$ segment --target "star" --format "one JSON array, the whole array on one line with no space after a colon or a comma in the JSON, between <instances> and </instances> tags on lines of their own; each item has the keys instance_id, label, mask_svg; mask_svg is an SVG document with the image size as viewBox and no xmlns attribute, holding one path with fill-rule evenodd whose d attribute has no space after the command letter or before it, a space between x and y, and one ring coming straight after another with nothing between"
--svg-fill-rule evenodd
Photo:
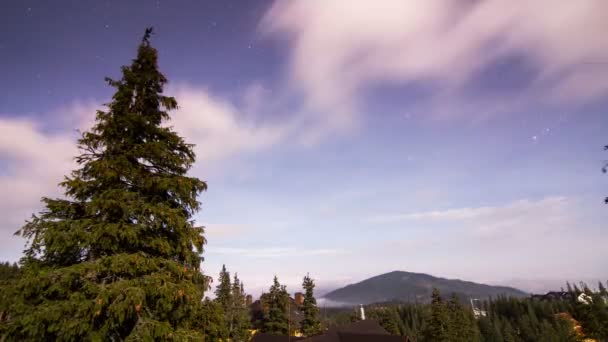
<instances>
[{"instance_id":1,"label":"star","mask_svg":"<svg viewBox=\"0 0 608 342\"><path fill-rule=\"evenodd\" d=\"M532 135L532 140L536 141L538 138L535 134L533 137Z\"/></svg>"},{"instance_id":2,"label":"star","mask_svg":"<svg viewBox=\"0 0 608 342\"><path fill-rule=\"evenodd\" d=\"M110 25L109 24L105 24L104 28L105 27L107 29L111 28L110 27Z\"/></svg>"}]
</instances>

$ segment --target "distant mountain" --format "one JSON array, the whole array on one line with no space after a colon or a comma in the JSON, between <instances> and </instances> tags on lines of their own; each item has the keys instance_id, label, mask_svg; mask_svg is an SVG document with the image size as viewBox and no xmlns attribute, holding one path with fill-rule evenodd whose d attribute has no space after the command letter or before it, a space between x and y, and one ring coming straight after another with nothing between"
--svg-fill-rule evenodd
<instances>
[{"instance_id":1,"label":"distant mountain","mask_svg":"<svg viewBox=\"0 0 608 342\"><path fill-rule=\"evenodd\" d=\"M493 286L454 279L448 279L436 277L426 274L398 271L394 271L364 280L327 293L323 298L331 302L350 304L366 304L397 301L398 302L429 302L432 288L438 288L444 297L449 297L453 292L463 299L473 298L484 299L501 295L518 297L527 296L525 292L511 287Z\"/></svg>"}]
</instances>

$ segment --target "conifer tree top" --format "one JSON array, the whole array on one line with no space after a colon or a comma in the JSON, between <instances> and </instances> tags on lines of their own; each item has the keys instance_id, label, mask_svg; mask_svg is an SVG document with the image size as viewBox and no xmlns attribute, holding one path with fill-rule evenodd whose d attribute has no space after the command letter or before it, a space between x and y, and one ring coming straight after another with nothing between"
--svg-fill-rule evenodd
<instances>
[{"instance_id":1,"label":"conifer tree top","mask_svg":"<svg viewBox=\"0 0 608 342\"><path fill-rule=\"evenodd\" d=\"M194 149L166 124L171 110L177 108L177 100L162 93L167 80L158 68L157 51L150 44L152 29L147 29L131 64L122 68L122 76L119 80L105 79L116 91L106 109L97 112L95 125L77 141L81 153L75 158L79 166L60 185L65 189L65 198L43 198L44 210L29 221L18 233L30 239L22 269L23 275L11 290L15 295L9 322L0 327L0 333L12 340L137 340L200 339L202 329L196 328L207 279L199 269L204 242L203 227L195 227L192 216L201 206L196 197L207 188L204 182L186 174L195 160Z\"/></svg>"},{"instance_id":2,"label":"conifer tree top","mask_svg":"<svg viewBox=\"0 0 608 342\"><path fill-rule=\"evenodd\" d=\"M116 91L105 111L97 111L96 124L79 139L78 145L82 153L75 158L81 168L73 171L61 184L68 199L44 199L46 209L21 230L22 234L33 239L27 255L38 256L49 264L67 265L119 253L143 252L149 255L174 259L198 268L203 245L202 228L193 227L190 218L200 207L196 196L207 187L200 179L185 176L195 159L192 145L188 144L170 128L162 124L170 118L168 112L178 106L175 98L162 95L167 79L158 71L157 52L150 44L151 27L145 32L136 57L130 66L123 66L121 80L105 79Z\"/></svg>"}]
</instances>

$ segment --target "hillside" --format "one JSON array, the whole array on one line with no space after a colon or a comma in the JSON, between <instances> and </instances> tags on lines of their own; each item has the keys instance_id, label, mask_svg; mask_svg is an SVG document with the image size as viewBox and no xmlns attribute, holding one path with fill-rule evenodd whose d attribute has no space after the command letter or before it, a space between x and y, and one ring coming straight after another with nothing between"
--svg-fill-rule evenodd
<instances>
[{"instance_id":1,"label":"hillside","mask_svg":"<svg viewBox=\"0 0 608 342\"><path fill-rule=\"evenodd\" d=\"M483 299L492 296L505 295L519 297L525 296L526 293L515 288L500 286L493 286L454 279L448 279L436 277L426 274L395 271L364 280L327 293L323 298L335 302L349 304L367 304L392 301L407 302L428 302L433 287L438 288L444 296L448 296L452 293L459 295L462 299L475 298Z\"/></svg>"}]
</instances>

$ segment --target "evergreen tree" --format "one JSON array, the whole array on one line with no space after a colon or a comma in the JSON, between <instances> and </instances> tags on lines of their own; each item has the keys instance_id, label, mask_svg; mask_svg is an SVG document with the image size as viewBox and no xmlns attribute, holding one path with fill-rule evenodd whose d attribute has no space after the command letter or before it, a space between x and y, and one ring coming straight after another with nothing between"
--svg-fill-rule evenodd
<instances>
[{"instance_id":1,"label":"evergreen tree","mask_svg":"<svg viewBox=\"0 0 608 342\"><path fill-rule=\"evenodd\" d=\"M225 340L229 333L226 326L224 318L224 313L219 303L209 300L207 297L202 304L200 313L198 319L200 321L203 328L204 341L218 341Z\"/></svg>"},{"instance_id":2,"label":"evergreen tree","mask_svg":"<svg viewBox=\"0 0 608 342\"><path fill-rule=\"evenodd\" d=\"M19 264L14 263L4 262L0 262L0 286L6 284L15 279L19 278L20 274L20 269L18 265Z\"/></svg>"},{"instance_id":3,"label":"evergreen tree","mask_svg":"<svg viewBox=\"0 0 608 342\"><path fill-rule=\"evenodd\" d=\"M586 336L604 341L608 341L608 305L600 293L592 294L592 301L588 304L577 302L574 308L574 318L578 320L581 324L584 332Z\"/></svg>"},{"instance_id":4,"label":"evergreen tree","mask_svg":"<svg viewBox=\"0 0 608 342\"><path fill-rule=\"evenodd\" d=\"M201 328L193 318L197 315L207 282L200 270L201 255L205 241L202 227L195 227L191 218L200 207L196 196L207 188L205 182L185 175L195 160L194 148L163 123L169 119L168 111L177 108L176 99L162 95L166 79L158 70L157 52L150 44L151 29L147 29L132 65L122 67L122 78L118 80L105 79L116 91L105 111L97 111L96 124L77 141L82 154L75 158L79 166L60 184L65 190L65 199L43 198L44 210L29 221L18 233L29 240L22 264L22 275L14 286L15 304L11 307L8 320L0 326L0 340L169 340L202 339Z\"/></svg>"},{"instance_id":5,"label":"evergreen tree","mask_svg":"<svg viewBox=\"0 0 608 342\"><path fill-rule=\"evenodd\" d=\"M316 300L314 296L314 289L315 285L313 279L310 278L308 274L304 277L302 286L305 291L304 300L301 310L303 314L303 318L300 323L300 327L301 331L304 336L312 336L321 333L321 323L319 319L319 310L317 306Z\"/></svg>"},{"instance_id":6,"label":"evergreen tree","mask_svg":"<svg viewBox=\"0 0 608 342\"><path fill-rule=\"evenodd\" d=\"M448 342L450 341L449 325L449 316L446 304L442 299L439 290L433 287L430 317L427 319L427 323L423 333L424 339L425 341Z\"/></svg>"},{"instance_id":7,"label":"evergreen tree","mask_svg":"<svg viewBox=\"0 0 608 342\"><path fill-rule=\"evenodd\" d=\"M262 297L264 309L262 332L277 335L289 335L289 315L288 311L289 307L289 296L284 285L281 285L278 281L276 275L274 278L273 285L270 287L269 292Z\"/></svg>"},{"instance_id":8,"label":"evergreen tree","mask_svg":"<svg viewBox=\"0 0 608 342\"><path fill-rule=\"evenodd\" d=\"M226 269L225 265L223 265L218 278L218 285L216 286L215 295L216 296L215 300L222 308L226 313L230 309L232 302L232 286L230 277L230 273Z\"/></svg>"},{"instance_id":9,"label":"evergreen tree","mask_svg":"<svg viewBox=\"0 0 608 342\"><path fill-rule=\"evenodd\" d=\"M557 317L555 324L555 329L559 342L574 342L578 341L577 334L575 330L572 322L561 317Z\"/></svg>"},{"instance_id":10,"label":"evergreen tree","mask_svg":"<svg viewBox=\"0 0 608 342\"><path fill-rule=\"evenodd\" d=\"M232 285L233 306L232 310L233 314L231 335L232 341L239 342L248 341L250 336L251 322L248 308L246 304L246 297L243 284L238 278L237 274L235 273Z\"/></svg>"},{"instance_id":11,"label":"evergreen tree","mask_svg":"<svg viewBox=\"0 0 608 342\"><path fill-rule=\"evenodd\" d=\"M600 280L598 283L598 293L603 296L608 296L608 290L607 292L606 288Z\"/></svg>"},{"instance_id":12,"label":"evergreen tree","mask_svg":"<svg viewBox=\"0 0 608 342\"><path fill-rule=\"evenodd\" d=\"M453 294L448 304L449 320L449 330L450 340L453 342L471 342L479 340L479 334L477 329L477 325L471 313L462 306L456 294Z\"/></svg>"},{"instance_id":13,"label":"evergreen tree","mask_svg":"<svg viewBox=\"0 0 608 342\"><path fill-rule=\"evenodd\" d=\"M512 326L508 320L504 320L504 322L502 325L503 329L502 330L502 334L504 341L505 342L515 342L519 341L516 338L516 333Z\"/></svg>"},{"instance_id":14,"label":"evergreen tree","mask_svg":"<svg viewBox=\"0 0 608 342\"><path fill-rule=\"evenodd\" d=\"M379 314L377 318L381 326L388 332L393 335L401 335L399 320L399 316L394 308L384 308Z\"/></svg>"},{"instance_id":15,"label":"evergreen tree","mask_svg":"<svg viewBox=\"0 0 608 342\"><path fill-rule=\"evenodd\" d=\"M223 265L219 275L218 281L218 285L216 286L215 295L216 295L215 302L218 304L222 311L223 321L224 326L222 330L226 332L226 335L221 338L226 339L231 335L232 331L233 306L232 289L231 281L229 272L226 269L225 265Z\"/></svg>"},{"instance_id":16,"label":"evergreen tree","mask_svg":"<svg viewBox=\"0 0 608 342\"><path fill-rule=\"evenodd\" d=\"M8 312L10 307L11 307L15 297L13 283L19 279L21 272L19 266L15 263L12 264L8 262L0 262L0 324L4 324L7 319L8 321Z\"/></svg>"}]
</instances>

